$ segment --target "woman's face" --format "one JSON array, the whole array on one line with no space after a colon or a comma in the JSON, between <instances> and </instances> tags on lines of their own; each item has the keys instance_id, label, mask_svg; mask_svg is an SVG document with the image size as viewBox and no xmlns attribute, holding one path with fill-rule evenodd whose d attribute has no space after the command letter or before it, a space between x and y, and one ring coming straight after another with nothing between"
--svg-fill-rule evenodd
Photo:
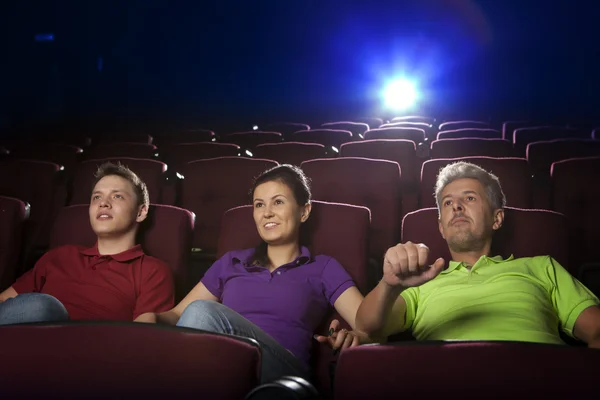
<instances>
[{"instance_id":1,"label":"woman's face","mask_svg":"<svg viewBox=\"0 0 600 400\"><path fill-rule=\"evenodd\" d=\"M286 184L278 180L263 183L256 187L253 194L253 203L254 209L253 214L255 223L260 236L268 245L276 245L287 244L298 241L300 225L307 219L310 212L310 205L306 205L300 206L297 202L292 191Z\"/></svg>"}]
</instances>

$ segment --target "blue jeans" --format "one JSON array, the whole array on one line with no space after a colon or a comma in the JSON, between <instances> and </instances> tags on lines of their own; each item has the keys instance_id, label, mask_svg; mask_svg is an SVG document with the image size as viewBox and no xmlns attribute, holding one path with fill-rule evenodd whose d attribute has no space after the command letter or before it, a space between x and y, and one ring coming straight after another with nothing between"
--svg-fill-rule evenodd
<instances>
[{"instance_id":1,"label":"blue jeans","mask_svg":"<svg viewBox=\"0 0 600 400\"><path fill-rule=\"evenodd\" d=\"M305 367L294 355L261 329L233 310L215 301L198 300L193 302L185 308L176 326L192 328L213 332L252 338L258 342L262 350L261 377L261 383L267 383L287 375L297 376L309 379L309 374Z\"/></svg>"},{"instance_id":2,"label":"blue jeans","mask_svg":"<svg viewBox=\"0 0 600 400\"><path fill-rule=\"evenodd\" d=\"M62 303L54 297L46 294L36 293L24 293L0 303L0 325L7 325L40 322L57 322L69 320L68 312Z\"/></svg>"}]
</instances>

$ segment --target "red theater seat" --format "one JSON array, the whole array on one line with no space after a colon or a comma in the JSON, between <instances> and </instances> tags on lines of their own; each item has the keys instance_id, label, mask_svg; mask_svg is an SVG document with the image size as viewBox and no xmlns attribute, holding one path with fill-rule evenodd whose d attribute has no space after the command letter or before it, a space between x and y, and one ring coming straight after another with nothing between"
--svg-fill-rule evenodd
<instances>
[{"instance_id":1,"label":"red theater seat","mask_svg":"<svg viewBox=\"0 0 600 400\"><path fill-rule=\"evenodd\" d=\"M302 123L286 122L279 122L277 123L273 123L269 124L264 127L266 131L280 132L283 136L286 141L290 139L290 136L296 132L305 130L309 130L312 128L307 124Z\"/></svg>"},{"instance_id":2,"label":"red theater seat","mask_svg":"<svg viewBox=\"0 0 600 400\"><path fill-rule=\"evenodd\" d=\"M49 162L64 166L69 171L79 162L84 154L82 148L73 145L54 143L30 142L32 143L22 143L11 148L10 155L15 158L36 160Z\"/></svg>"},{"instance_id":3,"label":"red theater seat","mask_svg":"<svg viewBox=\"0 0 600 400\"><path fill-rule=\"evenodd\" d=\"M580 242L578 249L581 253L583 259L580 261L600 263L600 248L599 244L600 232L600 210L599 206L600 192L600 157L579 158L569 159L553 163L551 167L551 175L553 190L553 206L555 210L568 216L575 229ZM600 289L600 283L597 284Z\"/></svg>"},{"instance_id":4,"label":"red theater seat","mask_svg":"<svg viewBox=\"0 0 600 400\"><path fill-rule=\"evenodd\" d=\"M358 142L346 143L341 146L340 153L340 157L358 157L387 160L396 162L400 165L401 171L402 201L402 212L404 213L418 209L418 194L420 179L420 167L421 163L416 154L416 146L413 141L401 139L376 139L374 140L366 140Z\"/></svg>"},{"instance_id":5,"label":"red theater seat","mask_svg":"<svg viewBox=\"0 0 600 400\"><path fill-rule=\"evenodd\" d=\"M462 157L464 158L444 159L438 159L428 160L423 164L421 173L420 202L421 207L436 207L434 195L435 184L440 170L447 165L453 163L462 161L475 164L494 174L499 178L502 188L507 200L507 205L520 208L532 208L534 204L531 180L531 175L529 171L529 167L526 160L522 158L503 158L481 157Z\"/></svg>"},{"instance_id":6,"label":"red theater seat","mask_svg":"<svg viewBox=\"0 0 600 400\"><path fill-rule=\"evenodd\" d=\"M309 247L311 254L324 254L333 257L344 266L362 292L366 293L368 283L367 274L367 266L370 214L369 210L363 207L317 201L313 201L312 211L310 216L301 231L301 243ZM254 247L261 242L252 216L253 208L249 205L231 209L225 213L219 238L218 257L229 251ZM322 345L315 342L313 357L314 370L316 375L315 382L324 398L331 394L331 385L329 373L330 363L334 360L331 349L328 345ZM318 333L323 333L327 331L331 319L336 318L340 320L345 328L350 326L338 315L334 314L324 322Z\"/></svg>"},{"instance_id":7,"label":"red theater seat","mask_svg":"<svg viewBox=\"0 0 600 400\"><path fill-rule=\"evenodd\" d=\"M302 163L301 167L311 180L313 198L318 200L357 205L368 207L372 214L372 220L370 238L370 255L375 259L380 259L388 248L396 244L399 240L401 212L401 178L400 167L396 162L354 157L346 157L334 159L321 159L313 160Z\"/></svg>"},{"instance_id":8,"label":"red theater seat","mask_svg":"<svg viewBox=\"0 0 600 400\"><path fill-rule=\"evenodd\" d=\"M214 131L206 129L190 129L181 131L158 134L155 141L161 149L165 146L170 145L186 143L190 143L211 142L217 139Z\"/></svg>"},{"instance_id":9,"label":"red theater seat","mask_svg":"<svg viewBox=\"0 0 600 400\"><path fill-rule=\"evenodd\" d=\"M91 147L88 151L84 152L87 160L94 159L117 158L124 157L132 158L151 159L156 158L157 147L151 144L143 143L113 143L111 144L103 144Z\"/></svg>"},{"instance_id":10,"label":"red theater seat","mask_svg":"<svg viewBox=\"0 0 600 400\"><path fill-rule=\"evenodd\" d=\"M572 158L576 158L600 156L600 141L589 139L555 139L557 140L535 142L527 144L527 159L535 175L541 178L546 178L550 176L550 166L555 162Z\"/></svg>"},{"instance_id":11,"label":"red theater seat","mask_svg":"<svg viewBox=\"0 0 600 400\"><path fill-rule=\"evenodd\" d=\"M570 232L567 218L562 214L547 210L530 210L506 207L504 225L494 234L491 253L506 258L513 254L516 258L549 255L553 257L565 268L573 272L572 263L573 255L569 250L569 240ZM404 218L402 224L402 242L424 243L430 248L429 259L434 260L442 256L447 263L451 259L447 244L440 234L438 224L438 208L426 208L407 214Z\"/></svg>"},{"instance_id":12,"label":"red theater seat","mask_svg":"<svg viewBox=\"0 0 600 400\"><path fill-rule=\"evenodd\" d=\"M29 205L23 201L10 197L0 196L0 292L9 287L14 281L16 273L16 269L21 250L21 246L24 224L29 216Z\"/></svg>"},{"instance_id":13,"label":"red theater seat","mask_svg":"<svg viewBox=\"0 0 600 400\"><path fill-rule=\"evenodd\" d=\"M218 158L191 162L185 165L183 172L185 177L182 188L182 206L196 214L196 222L193 243L193 247L201 249L203 253L212 254L216 253L221 221L224 212L231 208L251 203L249 193L253 180L267 169L277 166L276 162L270 160L235 157Z\"/></svg>"},{"instance_id":14,"label":"red theater seat","mask_svg":"<svg viewBox=\"0 0 600 400\"><path fill-rule=\"evenodd\" d=\"M250 131L248 132L239 132L228 135L221 141L228 143L233 143L239 146L244 149L248 149L252 150L258 145L268 143L277 143L282 141L282 134L277 132Z\"/></svg>"},{"instance_id":15,"label":"red theater seat","mask_svg":"<svg viewBox=\"0 0 600 400\"><path fill-rule=\"evenodd\" d=\"M75 172L72 185L72 191L71 198L69 202L70 205L79 204L89 204L90 200L96 173L99 166L106 162L120 163L128 167L140 177L146 184L149 192L150 202L160 204L162 201L162 191L164 183L164 175L168 166L164 163L156 160L142 159L121 157L117 158L88 160L79 164Z\"/></svg>"},{"instance_id":16,"label":"red theater seat","mask_svg":"<svg viewBox=\"0 0 600 400\"><path fill-rule=\"evenodd\" d=\"M438 133L436 139L463 138L477 138L498 139L502 139L501 133L495 129L479 128L462 128L464 129L445 130Z\"/></svg>"},{"instance_id":17,"label":"red theater seat","mask_svg":"<svg viewBox=\"0 0 600 400\"><path fill-rule=\"evenodd\" d=\"M237 157L241 151L239 145L228 143L208 143L184 143L168 146L166 147L164 156L166 161L173 171L182 172L186 164L193 161L223 157Z\"/></svg>"},{"instance_id":18,"label":"red theater seat","mask_svg":"<svg viewBox=\"0 0 600 400\"><path fill-rule=\"evenodd\" d=\"M370 130L365 133L365 139L401 139L413 141L416 144L424 142L425 138L425 133L422 129L418 128L402 127L393 127L385 128L381 128L375 129Z\"/></svg>"},{"instance_id":19,"label":"red theater seat","mask_svg":"<svg viewBox=\"0 0 600 400\"><path fill-rule=\"evenodd\" d=\"M31 214L26 224L25 251L27 252L34 248L42 248L48 245L50 229L58 211L65 204L66 196L66 189L62 172L62 166L50 162L29 160L7 159L0 162L0 195L16 198L31 205Z\"/></svg>"},{"instance_id":20,"label":"red theater seat","mask_svg":"<svg viewBox=\"0 0 600 400\"><path fill-rule=\"evenodd\" d=\"M500 139L468 138L458 138L456 139L442 139L431 142L430 156L432 159L445 158L452 158L476 156L499 157L511 157L513 153L512 145L509 141Z\"/></svg>"},{"instance_id":21,"label":"red theater seat","mask_svg":"<svg viewBox=\"0 0 600 400\"><path fill-rule=\"evenodd\" d=\"M457 129L480 128L489 128L489 123L481 121L465 120L461 120L459 121L448 121L440 124L438 129L441 131L453 130Z\"/></svg>"},{"instance_id":22,"label":"red theater seat","mask_svg":"<svg viewBox=\"0 0 600 400\"><path fill-rule=\"evenodd\" d=\"M309 160L326 157L327 155L326 149L324 145L316 143L285 142L281 143L275 143L259 145L255 148L253 153L255 157L272 160L276 161L281 164L289 164L298 166L303 162Z\"/></svg>"},{"instance_id":23,"label":"red theater seat","mask_svg":"<svg viewBox=\"0 0 600 400\"><path fill-rule=\"evenodd\" d=\"M589 131L549 126L542 126L540 127L529 127L516 129L513 134L513 145L516 156L526 156L526 150L529 143L559 139L569 139L576 138L591 139L591 134Z\"/></svg>"},{"instance_id":24,"label":"red theater seat","mask_svg":"<svg viewBox=\"0 0 600 400\"><path fill-rule=\"evenodd\" d=\"M322 144L328 148L330 147L334 147L339 150L342 144L353 141L352 133L350 131L329 129L312 129L314 130L299 131L289 136L289 140L304 143L317 143Z\"/></svg>"},{"instance_id":25,"label":"red theater seat","mask_svg":"<svg viewBox=\"0 0 600 400\"><path fill-rule=\"evenodd\" d=\"M179 296L188 275L188 264L195 217L193 213L187 210L172 206L152 204L147 218L142 224L138 233L137 241L148 255L161 259L169 265L173 272ZM50 247L55 248L63 245L72 244L92 247L96 243L96 237L90 225L88 205L75 205L62 208L54 224L50 241Z\"/></svg>"},{"instance_id":26,"label":"red theater seat","mask_svg":"<svg viewBox=\"0 0 600 400\"><path fill-rule=\"evenodd\" d=\"M326 129L345 130L351 132L354 140L358 140L363 139L366 131L370 129L368 124L359 122L342 121L340 122L331 122L322 124L321 127Z\"/></svg>"},{"instance_id":27,"label":"red theater seat","mask_svg":"<svg viewBox=\"0 0 600 400\"><path fill-rule=\"evenodd\" d=\"M4 343L0 348L0 373L1 391L3 398L41 398L45 397L67 399L128 397L150 399L167 398L240 400L258 384L260 371L260 350L255 340L188 329L138 323L120 324L102 323L43 324L0 326L0 342Z\"/></svg>"},{"instance_id":28,"label":"red theater seat","mask_svg":"<svg viewBox=\"0 0 600 400\"><path fill-rule=\"evenodd\" d=\"M474 342L429 342L405 344L361 346L341 352L335 376L335 399L367 399L374 400L398 397L413 399L479 399L483 398L506 399L547 398L592 398L597 392L597 373L600 362L600 351L559 345L509 342ZM469 385L456 375L459 371L468 374Z\"/></svg>"}]
</instances>

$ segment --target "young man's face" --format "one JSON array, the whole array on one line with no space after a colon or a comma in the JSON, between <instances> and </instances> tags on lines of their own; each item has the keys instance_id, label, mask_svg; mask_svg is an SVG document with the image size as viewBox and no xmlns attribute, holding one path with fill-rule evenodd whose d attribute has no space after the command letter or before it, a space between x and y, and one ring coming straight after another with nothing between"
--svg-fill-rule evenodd
<instances>
[{"instance_id":1,"label":"young man's face","mask_svg":"<svg viewBox=\"0 0 600 400\"><path fill-rule=\"evenodd\" d=\"M98 181L93 190L89 210L90 221L92 228L98 237L116 237L136 230L138 223L142 222L146 217L147 213L147 206L138 206L138 200L131 182L117 175L110 175L104 177Z\"/></svg>"}]
</instances>

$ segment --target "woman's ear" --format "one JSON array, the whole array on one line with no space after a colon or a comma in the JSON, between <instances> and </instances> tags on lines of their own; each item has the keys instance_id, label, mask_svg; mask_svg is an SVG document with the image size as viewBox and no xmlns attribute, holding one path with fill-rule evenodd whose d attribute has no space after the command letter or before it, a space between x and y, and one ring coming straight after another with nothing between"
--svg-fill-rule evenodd
<instances>
[{"instance_id":1,"label":"woman's ear","mask_svg":"<svg viewBox=\"0 0 600 400\"><path fill-rule=\"evenodd\" d=\"M301 218L301 223L304 223L309 217L311 212L312 206L310 202L308 203L302 207Z\"/></svg>"}]
</instances>

